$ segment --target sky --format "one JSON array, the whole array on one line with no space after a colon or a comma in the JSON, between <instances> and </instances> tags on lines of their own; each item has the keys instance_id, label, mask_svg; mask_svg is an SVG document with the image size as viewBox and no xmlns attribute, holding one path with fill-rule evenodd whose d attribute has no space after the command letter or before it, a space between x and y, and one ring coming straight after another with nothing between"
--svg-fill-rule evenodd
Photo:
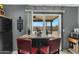
<instances>
[{"instance_id":1,"label":"sky","mask_svg":"<svg viewBox=\"0 0 79 59\"><path fill-rule=\"evenodd\" d=\"M53 21L52 26L55 26L59 24L59 20L57 19Z\"/></svg>"},{"instance_id":2,"label":"sky","mask_svg":"<svg viewBox=\"0 0 79 59\"><path fill-rule=\"evenodd\" d=\"M33 22L33 26L41 26L39 27L43 26L43 22ZM52 22L52 26L55 26L59 24L59 20L57 19L56 19ZM47 26L50 26L51 25L49 21L47 24Z\"/></svg>"}]
</instances>

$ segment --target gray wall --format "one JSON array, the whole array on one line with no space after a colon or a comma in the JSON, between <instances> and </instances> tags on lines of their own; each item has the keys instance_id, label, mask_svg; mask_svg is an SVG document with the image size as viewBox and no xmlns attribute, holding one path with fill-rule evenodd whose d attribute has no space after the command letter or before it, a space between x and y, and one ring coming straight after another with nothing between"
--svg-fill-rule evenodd
<instances>
[{"instance_id":1,"label":"gray wall","mask_svg":"<svg viewBox=\"0 0 79 59\"><path fill-rule=\"evenodd\" d=\"M74 28L78 27L78 22L77 24L78 18L78 8L69 7L65 7L65 13L63 15L63 28L65 32L64 33L63 38L64 36L63 43L63 47L64 49L68 47L68 42L67 44L66 40L68 37L71 31L73 31Z\"/></svg>"},{"instance_id":2,"label":"gray wall","mask_svg":"<svg viewBox=\"0 0 79 59\"><path fill-rule=\"evenodd\" d=\"M10 5L6 5L5 7L4 5L6 13L5 14L6 16L12 18L13 24L13 50L16 50L17 48L16 41L17 37L22 35L25 34L26 30L26 26L25 23L26 25L25 12L25 6L21 6L15 5L16 6ZM23 28L22 32L19 32L17 29L17 20L19 17L20 16L21 16L23 20Z\"/></svg>"},{"instance_id":3,"label":"gray wall","mask_svg":"<svg viewBox=\"0 0 79 59\"><path fill-rule=\"evenodd\" d=\"M34 10L61 10L61 7L55 7L49 6L51 7L47 6L27 6L23 5L25 6L19 5L20 6L16 5L12 6L14 5L5 5L5 9L6 13L5 12L6 16L7 16L12 18L13 20L13 44L14 50L17 49L16 40L17 37L26 33L27 28L28 30L27 26L27 22L28 24L27 19L28 21L27 16L28 18L27 13L25 13L25 9L29 10L27 9ZM78 15L77 17L78 9L74 7L64 7L65 13L63 15L63 26L65 31L63 36L64 36L63 42L64 42L63 46L65 50L66 46L68 46L68 42L66 45L66 39L69 34L69 33L75 26L76 28L78 24L77 20L78 22ZM19 16L22 16L22 18L24 21L24 30L23 28L22 32L18 32L16 25L17 27L17 23L16 22ZM30 22L31 24L31 20L30 18ZM30 24L30 26L31 26L31 25Z\"/></svg>"}]
</instances>

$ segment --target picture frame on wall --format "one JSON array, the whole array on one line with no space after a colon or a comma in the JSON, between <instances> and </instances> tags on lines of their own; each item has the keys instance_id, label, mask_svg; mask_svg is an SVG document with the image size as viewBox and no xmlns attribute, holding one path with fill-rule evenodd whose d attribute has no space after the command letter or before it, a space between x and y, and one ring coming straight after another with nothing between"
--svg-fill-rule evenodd
<instances>
[{"instance_id":1,"label":"picture frame on wall","mask_svg":"<svg viewBox=\"0 0 79 59\"><path fill-rule=\"evenodd\" d=\"M21 16L20 16L18 20L17 21L17 28L20 33L23 29L23 20Z\"/></svg>"}]
</instances>

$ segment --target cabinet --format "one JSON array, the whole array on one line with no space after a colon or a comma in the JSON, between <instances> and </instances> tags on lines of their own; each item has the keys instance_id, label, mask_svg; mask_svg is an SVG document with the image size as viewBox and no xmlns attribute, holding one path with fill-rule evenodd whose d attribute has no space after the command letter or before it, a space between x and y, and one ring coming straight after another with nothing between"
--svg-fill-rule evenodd
<instances>
[{"instance_id":1,"label":"cabinet","mask_svg":"<svg viewBox=\"0 0 79 59\"><path fill-rule=\"evenodd\" d=\"M13 51L13 44L12 41L13 43L12 37L13 39L12 32L12 19L6 18L8 17L0 16L0 53L3 52L9 51Z\"/></svg>"},{"instance_id":2,"label":"cabinet","mask_svg":"<svg viewBox=\"0 0 79 59\"><path fill-rule=\"evenodd\" d=\"M68 38L67 41L69 42L69 46L68 50L72 53L77 54L79 53L79 39L73 38Z\"/></svg>"}]
</instances>

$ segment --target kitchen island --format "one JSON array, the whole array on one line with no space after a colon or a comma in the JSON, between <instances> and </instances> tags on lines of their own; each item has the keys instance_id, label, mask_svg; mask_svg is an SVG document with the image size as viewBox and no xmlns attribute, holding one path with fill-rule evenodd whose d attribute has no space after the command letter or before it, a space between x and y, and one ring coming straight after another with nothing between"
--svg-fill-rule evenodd
<instances>
[{"instance_id":1,"label":"kitchen island","mask_svg":"<svg viewBox=\"0 0 79 59\"><path fill-rule=\"evenodd\" d=\"M48 37L40 37L29 35L22 35L24 36L19 36L21 37L17 38L17 42L18 54L50 54L59 53L60 45L60 38Z\"/></svg>"}]
</instances>

